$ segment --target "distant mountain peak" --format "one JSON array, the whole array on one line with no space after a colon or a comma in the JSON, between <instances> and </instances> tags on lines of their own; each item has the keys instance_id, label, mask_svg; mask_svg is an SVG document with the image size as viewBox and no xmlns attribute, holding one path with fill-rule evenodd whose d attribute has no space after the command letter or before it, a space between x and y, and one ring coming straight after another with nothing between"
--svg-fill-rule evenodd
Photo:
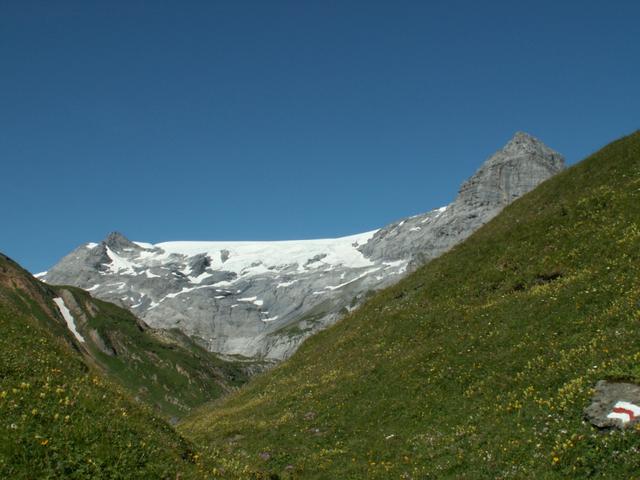
<instances>
[{"instance_id":1,"label":"distant mountain peak","mask_svg":"<svg viewBox=\"0 0 640 480\"><path fill-rule=\"evenodd\" d=\"M545 145L543 142L527 133L518 130L506 145L486 160L473 176L461 186L459 194L454 203L456 211L482 209L487 208L494 211L493 216L501 209L515 199L534 189L541 182L560 171L564 168L564 157L559 153Z\"/></svg>"},{"instance_id":2,"label":"distant mountain peak","mask_svg":"<svg viewBox=\"0 0 640 480\"><path fill-rule=\"evenodd\" d=\"M108 247L113 250L120 250L124 248L139 248L135 243L131 241L121 233L116 231L112 231L106 238L103 242Z\"/></svg>"},{"instance_id":3,"label":"distant mountain peak","mask_svg":"<svg viewBox=\"0 0 640 480\"><path fill-rule=\"evenodd\" d=\"M528 133L523 131L516 131L510 141L511 142L517 141L524 142L538 143L542 143L540 140Z\"/></svg>"},{"instance_id":4,"label":"distant mountain peak","mask_svg":"<svg viewBox=\"0 0 640 480\"><path fill-rule=\"evenodd\" d=\"M178 328L187 334L195 336L210 350L226 354L281 360L291 355L305 338L336 321L344 312L352 309L372 291L396 282L408 271L450 249L499 213L502 208L531 190L562 168L562 156L528 134L518 131L509 142L486 161L462 187L454 203L394 223L379 230L337 239L277 242L166 242L153 245L132 242L119 232L113 232L100 244L85 244L64 258L43 277L47 282L76 285L89 289L93 296L125 305L153 327Z\"/></svg>"},{"instance_id":5,"label":"distant mountain peak","mask_svg":"<svg viewBox=\"0 0 640 480\"><path fill-rule=\"evenodd\" d=\"M550 148L537 138L523 131L517 131L505 146L500 151L512 155L516 155L537 154L544 157L549 156L553 156L558 158L562 158L561 155Z\"/></svg>"},{"instance_id":6,"label":"distant mountain peak","mask_svg":"<svg viewBox=\"0 0 640 480\"><path fill-rule=\"evenodd\" d=\"M473 181L474 177L481 176L488 170L498 168L502 171L505 165L515 173L523 171L529 176L533 163L549 173L555 174L564 168L564 157L535 137L525 132L517 131L504 147L499 150L486 160L470 180ZM527 186L527 190L531 189Z\"/></svg>"}]
</instances>

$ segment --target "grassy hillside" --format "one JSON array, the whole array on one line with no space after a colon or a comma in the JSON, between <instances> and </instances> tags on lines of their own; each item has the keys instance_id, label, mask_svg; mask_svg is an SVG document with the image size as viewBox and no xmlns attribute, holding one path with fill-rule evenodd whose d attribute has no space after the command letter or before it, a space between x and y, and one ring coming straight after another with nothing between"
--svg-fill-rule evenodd
<instances>
[{"instance_id":1,"label":"grassy hillside","mask_svg":"<svg viewBox=\"0 0 640 480\"><path fill-rule=\"evenodd\" d=\"M180 426L181 432L229 459L218 466L230 475L245 469L304 479L423 478L640 478L640 431L601 433L583 421L583 410L589 403L595 381L608 377L640 381L640 132L615 142L547 182L512 205L464 243L372 299L335 326L309 339L289 361L261 376L224 401L198 409Z\"/></svg>"},{"instance_id":2,"label":"grassy hillside","mask_svg":"<svg viewBox=\"0 0 640 480\"><path fill-rule=\"evenodd\" d=\"M147 407L132 400L121 388L105 378L93 368L87 366L78 346L72 340L66 325L62 323L51 299L58 292L36 280L10 260L0 254L0 478L22 479L97 478L127 479L176 478L205 478L203 465L193 447Z\"/></svg>"},{"instance_id":3,"label":"grassy hillside","mask_svg":"<svg viewBox=\"0 0 640 480\"><path fill-rule=\"evenodd\" d=\"M137 398L153 406L160 412L171 418L178 418L184 415L193 407L219 397L245 382L248 378L243 365L239 363L224 361L196 344L187 336L176 330L161 330L151 329L128 311L113 304L95 299L83 290L72 287L51 287L56 295L62 297L76 320L77 327L87 342L81 346L86 356L130 391Z\"/></svg>"}]
</instances>

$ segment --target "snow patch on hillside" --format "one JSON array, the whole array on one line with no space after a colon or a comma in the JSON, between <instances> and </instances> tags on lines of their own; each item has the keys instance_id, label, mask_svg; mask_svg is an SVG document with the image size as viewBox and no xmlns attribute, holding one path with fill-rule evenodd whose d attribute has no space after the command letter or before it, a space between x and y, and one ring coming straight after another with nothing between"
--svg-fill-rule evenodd
<instances>
[{"instance_id":1,"label":"snow patch on hillside","mask_svg":"<svg viewBox=\"0 0 640 480\"><path fill-rule=\"evenodd\" d=\"M73 334L80 342L85 343L85 339L78 331L76 327L75 320L66 305L64 301L61 297L58 297L53 299L61 313L69 329Z\"/></svg>"},{"instance_id":2,"label":"snow patch on hillside","mask_svg":"<svg viewBox=\"0 0 640 480\"><path fill-rule=\"evenodd\" d=\"M111 273L126 274L135 274L134 266L135 264L113 252L107 245L106 252L111 261L110 267Z\"/></svg>"}]
</instances>

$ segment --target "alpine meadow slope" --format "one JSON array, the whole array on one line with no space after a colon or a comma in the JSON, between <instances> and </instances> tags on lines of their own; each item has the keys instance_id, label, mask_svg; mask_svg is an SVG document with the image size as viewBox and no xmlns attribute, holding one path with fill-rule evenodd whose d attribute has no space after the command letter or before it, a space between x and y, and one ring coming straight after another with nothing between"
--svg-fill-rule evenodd
<instances>
[{"instance_id":1,"label":"alpine meadow slope","mask_svg":"<svg viewBox=\"0 0 640 480\"><path fill-rule=\"evenodd\" d=\"M125 479L188 479L205 478L205 468L192 444L177 434L174 429L148 407L132 399L130 394L91 365L81 346L83 335L72 333L65 322L69 317L66 311L64 320L58 308L60 301L59 290L41 283L7 257L0 255L0 420L0 477L13 479L96 478Z\"/></svg>"},{"instance_id":2,"label":"alpine meadow slope","mask_svg":"<svg viewBox=\"0 0 640 480\"><path fill-rule=\"evenodd\" d=\"M467 240L389 288L382 291L333 326L308 339L288 361L258 377L225 400L194 410L178 428L185 436L210 449L211 456L227 459L216 467L230 478L249 470L278 478L324 479L529 478L633 478L640 469L640 433L637 428L602 433L582 418L598 379L640 380L640 131L612 143L580 163L560 173L509 206Z\"/></svg>"},{"instance_id":3,"label":"alpine meadow slope","mask_svg":"<svg viewBox=\"0 0 640 480\"><path fill-rule=\"evenodd\" d=\"M174 421L183 416L193 407L222 396L248 380L248 371L260 367L255 363L243 363L222 359L201 347L185 334L176 329L168 330L151 328L126 309L91 297L89 293L74 287L52 286L59 296L56 300L61 304L60 309L68 308L83 341L76 344L84 358L129 390L135 398L148 404L166 417Z\"/></svg>"},{"instance_id":4,"label":"alpine meadow slope","mask_svg":"<svg viewBox=\"0 0 640 480\"><path fill-rule=\"evenodd\" d=\"M44 289L57 308L52 314L62 316L74 338L70 339L87 364L97 367L131 392L132 396L147 403L166 416L176 420L185 414L193 407L219 397L248 380L248 370L262 367L255 363L242 363L221 359L204 349L179 330L152 329L126 309L95 298L79 288L67 286L48 286ZM40 282L30 276L22 280L24 284ZM9 282L8 274L0 271L0 281Z\"/></svg>"}]
</instances>

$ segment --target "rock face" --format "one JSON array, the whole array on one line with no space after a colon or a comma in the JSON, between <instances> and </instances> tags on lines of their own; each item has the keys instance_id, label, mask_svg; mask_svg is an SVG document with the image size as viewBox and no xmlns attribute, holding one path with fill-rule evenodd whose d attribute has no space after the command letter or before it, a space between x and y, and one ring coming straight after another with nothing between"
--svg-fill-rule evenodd
<instances>
[{"instance_id":1,"label":"rock face","mask_svg":"<svg viewBox=\"0 0 640 480\"><path fill-rule=\"evenodd\" d=\"M373 291L396 282L409 270L439 255L464 239L500 212L502 208L563 168L563 157L526 133L517 133L507 145L487 160L472 178L463 184L453 204L391 224L379 230L336 239L269 242L168 242L155 245L130 241L119 233L112 233L103 242L81 245L40 278L50 283L75 285L90 291L94 296L126 306L152 326L166 328L176 327L197 338L210 350L221 353L280 360L290 356L305 338L335 321L343 314L356 306Z\"/></svg>"},{"instance_id":2,"label":"rock face","mask_svg":"<svg viewBox=\"0 0 640 480\"><path fill-rule=\"evenodd\" d=\"M438 256L456 244L465 239L478 228L498 214L505 206L534 188L540 183L564 168L564 160L562 156L526 133L518 132L504 147L488 159L475 174L462 185L456 198L450 205L427 213L399 221L380 230L373 237L361 250L367 258L391 261L403 259L413 259L411 266L416 266Z\"/></svg>"},{"instance_id":3,"label":"rock face","mask_svg":"<svg viewBox=\"0 0 640 480\"><path fill-rule=\"evenodd\" d=\"M609 428L626 428L636 424L640 419L640 386L634 384L621 382L610 382L602 380L595 385L595 392L591 403L585 410L585 418L596 427L604 429Z\"/></svg>"}]
</instances>

